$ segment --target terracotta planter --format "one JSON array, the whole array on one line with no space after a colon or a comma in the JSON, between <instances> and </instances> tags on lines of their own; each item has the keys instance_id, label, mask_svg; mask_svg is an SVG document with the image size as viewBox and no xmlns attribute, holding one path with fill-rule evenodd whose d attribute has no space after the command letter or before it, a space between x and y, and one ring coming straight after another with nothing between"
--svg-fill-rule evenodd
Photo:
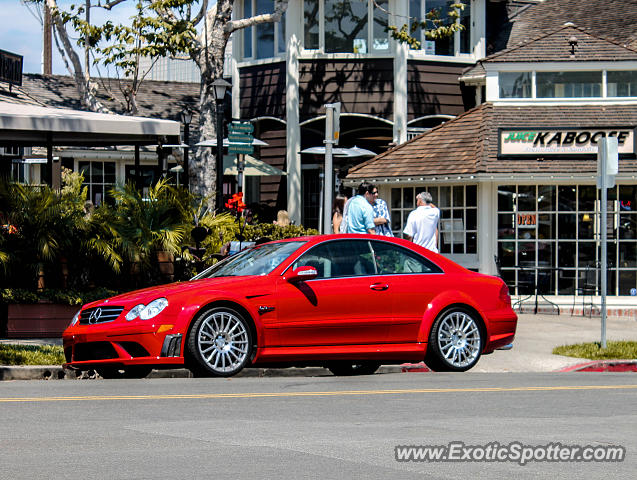
<instances>
[{"instance_id":1,"label":"terracotta planter","mask_svg":"<svg viewBox=\"0 0 637 480\"><path fill-rule=\"evenodd\" d=\"M60 337L80 307L50 303L40 303L36 304L11 304L7 305L7 310L6 333L7 338L53 338Z\"/></svg>"}]
</instances>

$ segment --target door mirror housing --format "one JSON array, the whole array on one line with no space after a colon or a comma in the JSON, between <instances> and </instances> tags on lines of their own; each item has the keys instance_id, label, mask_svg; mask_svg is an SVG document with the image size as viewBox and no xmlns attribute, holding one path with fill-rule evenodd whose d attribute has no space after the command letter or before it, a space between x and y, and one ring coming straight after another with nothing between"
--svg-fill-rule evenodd
<instances>
[{"instance_id":1,"label":"door mirror housing","mask_svg":"<svg viewBox=\"0 0 637 480\"><path fill-rule=\"evenodd\" d=\"M316 268L311 266L301 266L287 273L285 277L288 282L293 283L314 279L318 276L318 272Z\"/></svg>"}]
</instances>

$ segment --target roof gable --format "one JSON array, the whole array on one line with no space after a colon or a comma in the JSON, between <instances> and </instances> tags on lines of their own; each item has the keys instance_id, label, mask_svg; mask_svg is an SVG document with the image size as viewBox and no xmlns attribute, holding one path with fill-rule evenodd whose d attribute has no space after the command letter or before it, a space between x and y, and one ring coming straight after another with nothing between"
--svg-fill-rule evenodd
<instances>
[{"instance_id":1,"label":"roof gable","mask_svg":"<svg viewBox=\"0 0 637 480\"><path fill-rule=\"evenodd\" d=\"M637 51L609 40L598 37L570 23L568 23L557 30L494 54L484 59L482 63L525 62L579 62L602 61L637 61Z\"/></svg>"}]
</instances>

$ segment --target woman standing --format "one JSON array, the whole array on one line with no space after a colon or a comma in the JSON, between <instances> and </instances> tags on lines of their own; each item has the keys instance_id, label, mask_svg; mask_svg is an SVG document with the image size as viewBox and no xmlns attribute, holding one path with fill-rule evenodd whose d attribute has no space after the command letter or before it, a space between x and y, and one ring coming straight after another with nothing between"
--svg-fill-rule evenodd
<instances>
[{"instance_id":1,"label":"woman standing","mask_svg":"<svg viewBox=\"0 0 637 480\"><path fill-rule=\"evenodd\" d=\"M336 197L334 202L333 209L332 225L333 233L339 233L341 223L343 219L343 213L346 200L347 202L347 197L339 194Z\"/></svg>"}]
</instances>

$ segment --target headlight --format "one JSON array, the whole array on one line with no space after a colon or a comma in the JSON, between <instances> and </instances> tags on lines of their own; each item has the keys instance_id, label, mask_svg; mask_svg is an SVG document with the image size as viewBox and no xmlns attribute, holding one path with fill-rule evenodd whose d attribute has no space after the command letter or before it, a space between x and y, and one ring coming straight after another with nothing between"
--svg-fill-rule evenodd
<instances>
[{"instance_id":1,"label":"headlight","mask_svg":"<svg viewBox=\"0 0 637 480\"><path fill-rule=\"evenodd\" d=\"M69 325L69 327L71 327L77 324L80 318L81 310L81 308L75 315Z\"/></svg>"},{"instance_id":2,"label":"headlight","mask_svg":"<svg viewBox=\"0 0 637 480\"><path fill-rule=\"evenodd\" d=\"M144 304L139 304L135 306L126 314L126 316L125 317L127 321L131 321L138 317L140 313L145 306Z\"/></svg>"},{"instance_id":3,"label":"headlight","mask_svg":"<svg viewBox=\"0 0 637 480\"><path fill-rule=\"evenodd\" d=\"M143 320L147 320L152 318L156 316L168 306L168 300L165 298L159 298L154 300L141 310L139 314L139 318Z\"/></svg>"}]
</instances>

